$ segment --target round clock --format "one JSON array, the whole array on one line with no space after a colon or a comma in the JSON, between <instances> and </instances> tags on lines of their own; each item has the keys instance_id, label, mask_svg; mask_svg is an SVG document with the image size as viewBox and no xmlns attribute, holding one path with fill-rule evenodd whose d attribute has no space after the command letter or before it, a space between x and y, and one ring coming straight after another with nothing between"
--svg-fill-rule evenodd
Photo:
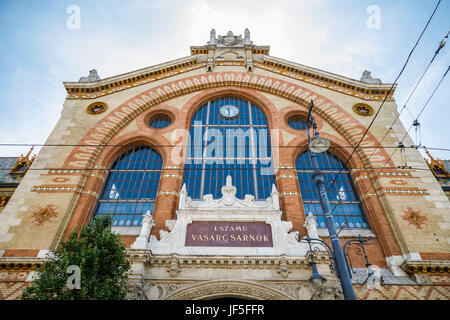
<instances>
[{"instance_id":1,"label":"round clock","mask_svg":"<svg viewBox=\"0 0 450 320\"><path fill-rule=\"evenodd\" d=\"M239 110L236 106L230 105L223 105L219 110L220 114L223 118L230 119L237 117L239 114Z\"/></svg>"}]
</instances>

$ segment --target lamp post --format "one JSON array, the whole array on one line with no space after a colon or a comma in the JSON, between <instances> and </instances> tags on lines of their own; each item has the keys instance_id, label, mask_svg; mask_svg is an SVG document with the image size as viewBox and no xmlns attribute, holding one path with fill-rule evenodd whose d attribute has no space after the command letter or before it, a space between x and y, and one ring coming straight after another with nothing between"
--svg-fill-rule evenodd
<instances>
[{"instance_id":1,"label":"lamp post","mask_svg":"<svg viewBox=\"0 0 450 320\"><path fill-rule=\"evenodd\" d=\"M349 271L346 262L344 254L340 244L331 212L325 186L324 174L319 170L319 166L316 157L316 153L321 153L326 151L330 145L330 141L324 138L320 138L316 123L312 113L313 103L312 99L309 109L308 116L306 121L309 146L311 152L312 164L314 168L314 172L312 177L317 189L320 203L325 219L333 249L333 253L335 261L338 276L340 280L345 300L354 300L356 299L351 280ZM311 125L313 129L314 139L311 141L310 131Z\"/></svg>"}]
</instances>

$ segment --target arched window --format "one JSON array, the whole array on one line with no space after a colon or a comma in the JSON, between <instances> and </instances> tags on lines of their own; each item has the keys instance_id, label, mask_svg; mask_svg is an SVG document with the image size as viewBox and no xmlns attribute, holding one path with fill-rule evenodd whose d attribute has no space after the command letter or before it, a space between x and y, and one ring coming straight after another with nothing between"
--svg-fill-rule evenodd
<instances>
[{"instance_id":1,"label":"arched window","mask_svg":"<svg viewBox=\"0 0 450 320\"><path fill-rule=\"evenodd\" d=\"M160 155L150 147L142 145L133 148L125 152L115 161L110 170L103 193L100 198L96 211L96 215L111 215L113 222L113 226L138 226L142 224L142 215L148 211L153 212L156 197L162 168L162 159Z\"/></svg>"},{"instance_id":2,"label":"arched window","mask_svg":"<svg viewBox=\"0 0 450 320\"><path fill-rule=\"evenodd\" d=\"M265 115L255 104L243 98L232 96L227 96L213 99L203 104L194 115L191 122L189 147L186 159L184 178L189 196L193 199L202 199L203 195L212 194L214 198L221 198L221 187L225 184L227 175L231 175L233 182L237 189L237 197L242 199L246 194L254 195L255 200L262 200L270 196L272 186L274 182L271 155L268 123Z\"/></svg>"},{"instance_id":3,"label":"arched window","mask_svg":"<svg viewBox=\"0 0 450 320\"><path fill-rule=\"evenodd\" d=\"M335 209L333 213L334 220L336 227L340 227L344 222L347 228L367 228L368 226L363 213L360 202L356 193L353 188L352 179L348 170L344 168L342 162L334 155L328 152L316 154L318 162L319 168L324 174L328 197L330 204L331 210ZM310 150L300 155L296 160L296 167L305 213L312 212L317 218L318 227L326 228L323 212L320 205L316 187L312 179L313 169ZM330 184L335 178L336 181L329 191Z\"/></svg>"}]
</instances>

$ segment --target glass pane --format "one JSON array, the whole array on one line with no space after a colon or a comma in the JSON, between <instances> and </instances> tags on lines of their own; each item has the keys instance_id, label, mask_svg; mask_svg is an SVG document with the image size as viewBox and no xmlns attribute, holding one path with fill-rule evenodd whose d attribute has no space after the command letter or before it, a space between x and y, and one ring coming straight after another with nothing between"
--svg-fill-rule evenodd
<instances>
[{"instance_id":1,"label":"glass pane","mask_svg":"<svg viewBox=\"0 0 450 320\"><path fill-rule=\"evenodd\" d=\"M259 200L265 199L270 196L271 188L274 181L272 168L269 131L266 117L259 107L243 98L234 96L223 96L212 100L204 104L194 115L191 123L189 147L186 160L184 178L189 196L195 199L202 199L203 195L212 194L214 198L221 198L221 188L225 183L227 175L232 175L233 183L237 188L237 198L243 198L247 193ZM221 115L220 109L225 106L233 106L239 110L237 117L229 118Z\"/></svg>"},{"instance_id":2,"label":"glass pane","mask_svg":"<svg viewBox=\"0 0 450 320\"><path fill-rule=\"evenodd\" d=\"M112 216L114 226L132 226L141 225L142 221L142 215L148 210L153 213L154 202L156 198L162 167L162 158L158 153L148 146L137 146L123 153L115 162L112 166L106 182L105 187L96 210L96 214L108 214ZM142 213L143 208L148 208ZM130 170L139 170L137 171L128 171Z\"/></svg>"},{"instance_id":3,"label":"glass pane","mask_svg":"<svg viewBox=\"0 0 450 320\"><path fill-rule=\"evenodd\" d=\"M344 224L349 228L368 228L361 206L359 198L354 190L351 176L349 172L335 155L329 152L316 154L317 167L325 172L324 174L327 194L336 228ZM319 202L318 193L312 178L314 170L312 154L308 151L298 156L295 163L300 188L306 215L310 211L318 218L317 222L320 227L326 227L324 217Z\"/></svg>"}]
</instances>

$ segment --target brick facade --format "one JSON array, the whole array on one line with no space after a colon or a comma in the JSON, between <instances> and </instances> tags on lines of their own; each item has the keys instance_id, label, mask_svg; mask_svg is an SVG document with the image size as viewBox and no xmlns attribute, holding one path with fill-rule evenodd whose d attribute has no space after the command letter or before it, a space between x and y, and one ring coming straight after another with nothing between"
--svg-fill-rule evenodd
<instances>
[{"instance_id":1,"label":"brick facade","mask_svg":"<svg viewBox=\"0 0 450 320\"><path fill-rule=\"evenodd\" d=\"M314 100L314 111L320 134L331 141L331 151L345 161L361 138L372 118L357 114L352 108L355 104L363 102L376 110L380 103L379 93L388 88L389 84L371 85L318 70L307 72L308 76L298 76L298 66L280 61L278 65L264 63L263 55L254 55L255 62L250 73L244 64L218 64L208 73L206 54L197 54L190 63L174 72L168 64L163 68L158 79L133 83L140 78L133 75L133 82L117 77L101 80L106 83L98 93L92 93L84 84L66 83L68 92L61 118L48 139L46 144L67 144L71 147L43 147L31 167L47 169L28 172L0 215L0 265L5 257L36 257L40 250L52 250L74 229L87 223L91 218L107 177L107 170L121 153L133 146L141 144L151 145L163 158L163 168L153 218L156 224L150 233L159 238L161 230L167 230L166 221L176 218L176 210L182 183L186 139L182 133L188 131L192 116L202 103L216 97L235 94L259 105L267 118L271 135L275 168L275 178L284 220L292 222L293 230L306 235L304 211L295 166L295 158L308 147L306 132L292 129L287 123L289 116L297 114L305 117L310 100ZM408 149L406 155L413 168L406 170L397 168L401 163L399 153L389 159L390 151L377 147L388 123L397 113L397 105L390 96L376 123L366 134L361 148L357 149L347 165L372 232L375 236L367 250L370 262L380 268L391 268L390 257L399 257L405 261L411 256L418 255L422 261L449 261L449 229L450 203L431 173L415 168L426 165L417 149ZM438 285L423 286L387 285L376 291L354 284L359 299L449 299L448 281L444 280ZM19 271L0 272L0 299L13 299L18 297L25 284L26 273ZM151 116L161 112L172 118L172 124L164 129L150 128L147 124ZM407 208L413 208L426 219L423 225L408 223ZM86 108L95 100L104 103L109 107L99 115L86 112ZM48 206L55 212L51 218L36 222L32 217ZM366 262L356 253L350 254L354 268L364 268ZM128 248L135 241L137 234L121 236ZM395 146L398 142L395 135L388 135L383 144ZM127 88L109 89L122 83L129 83ZM398 133L406 131L400 124L393 129ZM309 75L318 81L310 82ZM405 145L414 143L409 138ZM351 238L341 238L342 243ZM338 89L343 84L347 89Z\"/></svg>"}]
</instances>

